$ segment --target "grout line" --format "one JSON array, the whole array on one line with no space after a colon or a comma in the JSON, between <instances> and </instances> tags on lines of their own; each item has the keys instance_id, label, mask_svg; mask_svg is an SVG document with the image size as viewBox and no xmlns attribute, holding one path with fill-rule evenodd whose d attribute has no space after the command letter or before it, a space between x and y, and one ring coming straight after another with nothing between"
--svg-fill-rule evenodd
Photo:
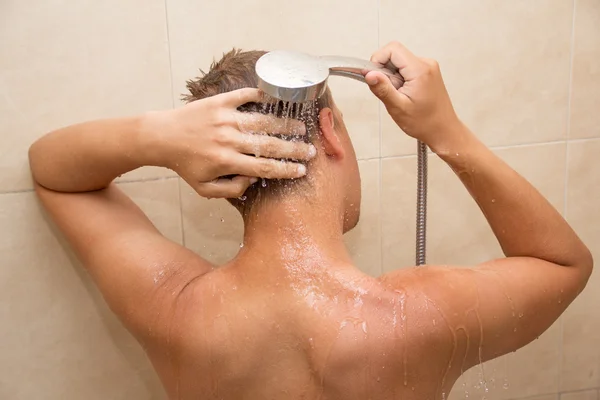
<instances>
[{"instance_id":1,"label":"grout line","mask_svg":"<svg viewBox=\"0 0 600 400\"><path fill-rule=\"evenodd\" d=\"M174 84L172 62L171 47L170 32L169 27L168 8L167 4L168 0L164 0L165 18L166 29L167 39L167 45L169 61L170 88L170 92L169 96L171 100L172 108L175 108L174 91Z\"/></svg>"},{"instance_id":2,"label":"grout line","mask_svg":"<svg viewBox=\"0 0 600 400\"><path fill-rule=\"evenodd\" d=\"M178 176L167 176L165 177L157 177L137 179L125 180L114 181L112 182L118 185L123 184L139 183L157 181L164 180L168 180L178 178ZM35 191L32 187L27 189L15 190L0 191L0 196L3 195L17 194L34 192Z\"/></svg>"},{"instance_id":3,"label":"grout line","mask_svg":"<svg viewBox=\"0 0 600 400\"><path fill-rule=\"evenodd\" d=\"M568 80L568 93L567 112L566 135L565 157L563 199L563 216L565 220L567 219L568 205L569 166L571 114L572 96L573 66L575 38L576 0L572 0L572 25L570 43L569 75ZM562 372L564 353L563 339L564 335L564 316L561 316L559 326L559 341L558 345L559 353L558 390L561 390L563 385Z\"/></svg>"},{"instance_id":4,"label":"grout line","mask_svg":"<svg viewBox=\"0 0 600 400\"><path fill-rule=\"evenodd\" d=\"M579 393L595 391L600 391L600 389L593 387L594 388L589 388L573 390L565 391L551 392L541 393L533 395L521 397L512 397L507 400L526 400L533 399L545 396L556 395L557 395L560 400L560 395L567 394Z\"/></svg>"},{"instance_id":5,"label":"grout line","mask_svg":"<svg viewBox=\"0 0 600 400\"><path fill-rule=\"evenodd\" d=\"M175 176L153 177L148 178L132 179L125 179L117 181L113 181L113 183L118 184L125 184L138 183L149 182L165 180L175 179L179 177L180 176L176 175Z\"/></svg>"},{"instance_id":6,"label":"grout line","mask_svg":"<svg viewBox=\"0 0 600 400\"><path fill-rule=\"evenodd\" d=\"M2 191L1 190L0 195L5 195L17 194L34 192L34 188L30 188L28 189L14 190Z\"/></svg>"},{"instance_id":7,"label":"grout line","mask_svg":"<svg viewBox=\"0 0 600 400\"><path fill-rule=\"evenodd\" d=\"M581 143L593 141L600 141L600 137L594 138L584 138L563 140L544 142L535 142L504 146L490 146L490 150L499 150L524 147L539 146L551 145L565 143L569 146L569 144L576 143ZM121 179L113 182L117 184L122 184L146 182L179 178L177 176L166 176L162 177L157 177L134 179ZM377 157L358 158L358 161L368 161L380 159L380 160L395 159L414 158L417 156L415 152L411 154L397 155ZM29 189L13 190L0 190L0 195L7 194L13 194L33 192L34 188L27 188ZM433 153L429 153L430 156L436 155Z\"/></svg>"},{"instance_id":8,"label":"grout line","mask_svg":"<svg viewBox=\"0 0 600 400\"><path fill-rule=\"evenodd\" d=\"M502 146L488 146L489 149L494 150L503 150L515 148L552 145L561 144L577 143L593 141L600 141L600 136L595 138L584 138L564 140L558 140L543 142L533 142L518 144ZM415 157L418 155L415 153L409 153L411 154L406 154L386 156L379 157L384 160L387 159L398 159ZM377 157L358 158L359 161L365 161L374 160L378 158ZM436 154L435 153L429 152L430 157Z\"/></svg>"},{"instance_id":9,"label":"grout line","mask_svg":"<svg viewBox=\"0 0 600 400\"><path fill-rule=\"evenodd\" d=\"M599 389L595 387L591 387L593 388L588 388L572 390L562 391L557 392L556 394L560 395L559 396L563 394L569 394L586 392L591 391L596 391L600 390L600 389ZM537 397L538 395L534 396L532 397Z\"/></svg>"}]
</instances>

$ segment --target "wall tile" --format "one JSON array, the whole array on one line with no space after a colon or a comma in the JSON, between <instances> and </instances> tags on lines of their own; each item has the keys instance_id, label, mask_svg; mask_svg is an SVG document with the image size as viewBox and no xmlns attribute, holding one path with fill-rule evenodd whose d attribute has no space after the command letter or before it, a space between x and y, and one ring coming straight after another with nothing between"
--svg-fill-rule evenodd
<instances>
[{"instance_id":1,"label":"wall tile","mask_svg":"<svg viewBox=\"0 0 600 400\"><path fill-rule=\"evenodd\" d=\"M87 275L65 250L46 222L33 193L0 194L0 226L8 228L0 231L0 250L3 255L0 272L0 350L2 357L0 364L0 398L23 400L38 398L62 400L77 399L124 399L140 398L156 400L164 398L161 386L141 348L125 330L107 307ZM149 212L159 227L168 227L165 221L169 218L175 220L179 218L178 209L170 206L177 201L167 200L177 192L166 190L149 202L146 195L150 188L140 189L130 186L125 189ZM170 216L163 210L163 206L174 211ZM161 189L165 185L154 183L154 189Z\"/></svg>"},{"instance_id":2,"label":"wall tile","mask_svg":"<svg viewBox=\"0 0 600 400\"><path fill-rule=\"evenodd\" d=\"M443 161L433 154L429 156L428 220L428 264L452 264L473 265L503 255L485 219L477 206L460 181ZM414 265L416 182L416 157L382 159L382 213L383 271L387 272L399 267ZM497 150L496 153L540 190L558 210L563 210L565 155L565 143L558 144L526 146Z\"/></svg>"},{"instance_id":3,"label":"wall tile","mask_svg":"<svg viewBox=\"0 0 600 400\"><path fill-rule=\"evenodd\" d=\"M121 183L118 185L124 193L131 197L141 209L150 219L159 231L167 238L177 243L183 244L179 197L179 187L177 178L168 178L152 181Z\"/></svg>"},{"instance_id":4,"label":"wall tile","mask_svg":"<svg viewBox=\"0 0 600 400\"><path fill-rule=\"evenodd\" d=\"M455 385L449 400L466 399L465 391L469 398L493 400L502 400L524 398L530 398L535 395L543 398L545 394L558 392L559 358L560 323L557 322L538 339L517 351L487 362L483 364L483 374L480 366L475 366L465 373Z\"/></svg>"},{"instance_id":5,"label":"wall tile","mask_svg":"<svg viewBox=\"0 0 600 400\"><path fill-rule=\"evenodd\" d=\"M440 63L447 87L459 115L489 146L548 141L562 139L566 136L570 45L572 18L572 1L556 0L512 1L486 0L464 0L459 4L442 0L424 2L416 0L403 1L381 0L380 45L393 40L400 40L417 55L437 59ZM414 154L416 148L412 142L397 133L397 128L383 110L382 115L382 156Z\"/></svg>"},{"instance_id":6,"label":"wall tile","mask_svg":"<svg viewBox=\"0 0 600 400\"><path fill-rule=\"evenodd\" d=\"M238 251L243 239L243 222L239 212L224 199L208 199L201 197L183 180L179 178L184 234L184 242L187 247L212 263L219 265L223 264L234 258Z\"/></svg>"},{"instance_id":7,"label":"wall tile","mask_svg":"<svg viewBox=\"0 0 600 400\"><path fill-rule=\"evenodd\" d=\"M566 393L562 393L560 396L560 400L598 400L599 398L598 394L598 390L588 390L584 391L572 392Z\"/></svg>"},{"instance_id":8,"label":"wall tile","mask_svg":"<svg viewBox=\"0 0 600 400\"><path fill-rule=\"evenodd\" d=\"M470 399L503 400L507 398L508 393L504 386L504 382L507 381L507 364L504 357L485 362L483 368L479 365L472 368L464 373L455 384L449 396L449 400Z\"/></svg>"},{"instance_id":9,"label":"wall tile","mask_svg":"<svg viewBox=\"0 0 600 400\"><path fill-rule=\"evenodd\" d=\"M167 0L174 85L174 97L177 105L181 93L185 92L185 81L198 75L198 69L208 70L211 61L234 47L250 50L273 50L280 49L301 51L318 55L338 55L368 58L377 45L377 8L375 2L368 0L350 0L343 3L314 0L303 1L301 6L293 2L280 2L276 4L269 0L201 2L189 0ZM379 137L378 100L371 95L366 85L333 76L330 81L336 101L343 112L359 158L370 158L379 156ZM349 23L331 23L335 20ZM222 28L227 23L227 29Z\"/></svg>"},{"instance_id":10,"label":"wall tile","mask_svg":"<svg viewBox=\"0 0 600 400\"><path fill-rule=\"evenodd\" d=\"M362 187L361 212L359 223L354 229L345 235L345 242L356 266L364 272L373 276L379 276L381 273L381 241L379 204L380 200L379 162L381 161L377 160L359 161Z\"/></svg>"},{"instance_id":11,"label":"wall tile","mask_svg":"<svg viewBox=\"0 0 600 400\"><path fill-rule=\"evenodd\" d=\"M559 347L560 339L560 321L557 321L545 332L538 339L509 356L508 362L509 366L508 373L508 381L509 387L507 391L509 398L516 398L525 397L557 392L560 372L560 351Z\"/></svg>"},{"instance_id":12,"label":"wall tile","mask_svg":"<svg viewBox=\"0 0 600 400\"><path fill-rule=\"evenodd\" d=\"M600 115L598 111L600 103L600 2L593 0L576 0L572 76L570 134L570 138L579 138L600 137Z\"/></svg>"},{"instance_id":13,"label":"wall tile","mask_svg":"<svg viewBox=\"0 0 600 400\"><path fill-rule=\"evenodd\" d=\"M586 288L565 313L563 339L562 380L561 391L578 390L600 386L600 312L597 307L600 302L600 275L596 268ZM600 197L600 168L597 167L600 148L600 139L569 143L567 202L567 220L590 249L596 261L600 258L600 228L598 222L600 218L600 209L597 202Z\"/></svg>"},{"instance_id":14,"label":"wall tile","mask_svg":"<svg viewBox=\"0 0 600 400\"><path fill-rule=\"evenodd\" d=\"M172 104L164 4L161 0L119 2L119 1L65 3L57 0L32 3L14 1L4 2L0 15L0 129L0 192L21 190L31 188L27 158L27 148L37 138L46 132L66 125L91 119L137 114L150 109L171 108ZM163 176L169 174L167 170L146 168L129 175L134 178Z\"/></svg>"}]
</instances>

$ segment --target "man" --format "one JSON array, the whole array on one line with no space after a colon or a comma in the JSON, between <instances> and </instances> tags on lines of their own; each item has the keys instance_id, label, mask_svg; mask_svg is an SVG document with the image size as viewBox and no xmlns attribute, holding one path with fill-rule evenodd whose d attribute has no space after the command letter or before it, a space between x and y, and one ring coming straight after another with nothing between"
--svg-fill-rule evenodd
<instances>
[{"instance_id":1,"label":"man","mask_svg":"<svg viewBox=\"0 0 600 400\"><path fill-rule=\"evenodd\" d=\"M254 64L261 53L230 52L202 78L188 83L191 103L180 109L156 112L133 118L89 122L52 132L30 147L30 161L38 195L57 225L65 234L114 311L145 348L170 397L180 399L408 399L442 399L462 372L474 365L522 347L547 330L584 287L593 267L590 252L554 208L525 180L480 143L455 114L436 62L416 57L399 43L391 43L372 55L372 62L394 64L407 82L397 91L381 73L367 73L366 81L404 132L422 141L447 162L479 204L507 257L470 268L430 266L398 270L374 279L354 268L341 236L357 224L361 189L355 156L341 114L328 93L302 123L279 120L259 113L261 97L256 89L236 89L255 86ZM163 238L139 209L111 183L114 177L143 165L157 165L173 169L203 196L233 198L245 221L244 246L234 260L217 269L192 252ZM271 178L266 185L255 184L257 177ZM282 138L250 133L277 132ZM307 139L286 141L286 134Z\"/></svg>"}]
</instances>

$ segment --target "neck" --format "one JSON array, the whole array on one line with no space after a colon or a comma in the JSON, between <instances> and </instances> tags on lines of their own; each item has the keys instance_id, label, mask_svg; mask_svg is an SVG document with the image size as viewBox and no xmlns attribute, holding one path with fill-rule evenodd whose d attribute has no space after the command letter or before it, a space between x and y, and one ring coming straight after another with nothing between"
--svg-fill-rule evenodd
<instances>
[{"instance_id":1,"label":"neck","mask_svg":"<svg viewBox=\"0 0 600 400\"><path fill-rule=\"evenodd\" d=\"M238 257L240 264L250 264L257 268L265 267L271 269L281 266L285 268L290 266L307 268L313 270L351 264L351 260L343 241L343 214L341 208L325 201L317 204L300 196L282 199L267 205L260 205L245 218L244 246Z\"/></svg>"}]
</instances>

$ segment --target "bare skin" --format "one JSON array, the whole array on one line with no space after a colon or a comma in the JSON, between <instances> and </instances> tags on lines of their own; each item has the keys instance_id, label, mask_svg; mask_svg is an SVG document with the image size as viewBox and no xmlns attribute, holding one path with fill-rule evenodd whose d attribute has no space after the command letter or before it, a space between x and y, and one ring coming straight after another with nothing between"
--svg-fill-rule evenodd
<instances>
[{"instance_id":1,"label":"bare skin","mask_svg":"<svg viewBox=\"0 0 600 400\"><path fill-rule=\"evenodd\" d=\"M398 91L378 73L367 74L367 81L399 126L408 134L423 141L453 169L480 206L507 257L470 268L435 265L402 269L373 279L354 268L341 236L357 223L360 194L354 153L343 123L334 126L335 107L321 110L316 152L308 145L271 142L260 153L277 158L310 159L310 195L298 193L256 208L245 220L245 245L235 259L218 269L187 249L162 237L143 213L112 182L118 175L143 165L158 165L174 169L203 196L211 197L238 197L253 182L252 177L299 177L306 171L294 164L246 156L234 119L235 107L259 96L252 88L196 102L181 110L152 113L132 119L90 122L52 132L35 143L30 150L31 167L40 200L78 254L114 312L144 346L169 395L172 399L442 399L463 371L479 363L520 348L544 332L583 289L592 270L591 254L560 215L528 182L485 147L456 117L436 63L415 57L399 43L393 43L376 52L371 60L384 64L391 60L407 81ZM231 174L241 175L234 181L212 181L218 177ZM278 126L297 134L301 127ZM194 139L183 143L182 131ZM260 130L261 119L248 129Z\"/></svg>"}]
</instances>

